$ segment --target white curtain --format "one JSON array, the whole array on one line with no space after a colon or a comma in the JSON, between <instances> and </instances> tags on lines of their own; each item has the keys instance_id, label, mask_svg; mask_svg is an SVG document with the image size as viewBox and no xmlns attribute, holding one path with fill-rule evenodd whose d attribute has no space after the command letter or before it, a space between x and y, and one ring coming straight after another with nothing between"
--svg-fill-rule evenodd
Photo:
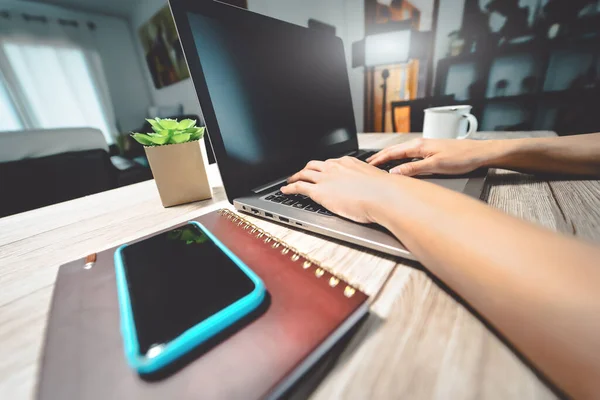
<instances>
[{"instance_id":1,"label":"white curtain","mask_svg":"<svg viewBox=\"0 0 600 400\"><path fill-rule=\"evenodd\" d=\"M93 127L102 131L108 143L112 144L117 131L115 116L100 58L96 50L94 34L84 21L78 21L78 26L64 25L49 17L46 22L34 20L27 21L19 14L13 13L9 19L0 19L0 76L3 81L0 87L0 130L76 127Z\"/></svg>"},{"instance_id":2,"label":"white curtain","mask_svg":"<svg viewBox=\"0 0 600 400\"><path fill-rule=\"evenodd\" d=\"M14 106L12 98L9 93L5 83L5 79L0 70L0 131L22 130L24 126Z\"/></svg>"}]
</instances>

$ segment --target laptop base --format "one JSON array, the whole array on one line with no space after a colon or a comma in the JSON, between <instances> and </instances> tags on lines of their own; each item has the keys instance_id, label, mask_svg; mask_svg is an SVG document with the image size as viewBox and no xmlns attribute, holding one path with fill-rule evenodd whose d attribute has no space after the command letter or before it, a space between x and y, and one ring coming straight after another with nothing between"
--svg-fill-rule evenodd
<instances>
[{"instance_id":1,"label":"laptop base","mask_svg":"<svg viewBox=\"0 0 600 400\"><path fill-rule=\"evenodd\" d=\"M234 207L238 210L259 217L335 239L384 253L412 260L417 260L391 233L381 226L374 224L360 224L338 216L311 212L267 200L266 198L279 189L274 189L254 195L234 199ZM472 197L479 199L483 190L488 170L484 171L477 171L469 177L438 177L425 179L431 182L455 191L461 192Z\"/></svg>"}]
</instances>

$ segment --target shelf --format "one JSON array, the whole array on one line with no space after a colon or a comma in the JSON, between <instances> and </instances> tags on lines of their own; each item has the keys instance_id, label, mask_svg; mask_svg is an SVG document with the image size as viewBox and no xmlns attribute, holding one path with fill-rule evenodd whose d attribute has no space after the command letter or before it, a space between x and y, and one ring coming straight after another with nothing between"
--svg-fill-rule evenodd
<instances>
[{"instance_id":1,"label":"shelf","mask_svg":"<svg viewBox=\"0 0 600 400\"><path fill-rule=\"evenodd\" d=\"M581 37L577 38L571 37L558 38L554 40L531 39L533 40L523 43L507 44L497 47L486 48L486 50L473 53L462 54L455 56L446 57L439 60L438 64L446 64L447 66L475 62L481 62L518 54L530 54L533 56L539 56L562 50L578 50L594 52L598 52L600 48L600 34L593 37Z\"/></svg>"},{"instance_id":2,"label":"shelf","mask_svg":"<svg viewBox=\"0 0 600 400\"><path fill-rule=\"evenodd\" d=\"M515 102L539 101L540 94L531 93L533 94L524 94L505 96L487 97L474 100L483 103Z\"/></svg>"},{"instance_id":3,"label":"shelf","mask_svg":"<svg viewBox=\"0 0 600 400\"><path fill-rule=\"evenodd\" d=\"M464 100L450 100L450 96L448 96L448 105L467 103L473 105L484 105L484 103L515 102L539 101L550 100L578 100L584 97L600 98L600 86L592 89L569 89L558 91L549 91L538 93L523 94L504 96L471 98ZM422 105L427 103L430 98L418 98L418 99L403 101L391 101L392 107L399 107L415 105ZM438 100L440 98L432 98Z\"/></svg>"},{"instance_id":4,"label":"shelf","mask_svg":"<svg viewBox=\"0 0 600 400\"><path fill-rule=\"evenodd\" d=\"M586 68L588 57L592 59L593 65L597 65L600 54L600 32L597 27L600 22L600 14L579 19L576 26L570 26L571 35L550 40L540 36L532 37L528 42L514 43L506 43L500 46L493 45L494 39L487 43L478 43L478 52L443 58L437 62L434 96L429 101L439 104L469 104L473 106L473 113L482 118L485 112L496 112L498 108L518 108L531 114L535 125L536 116L550 109L563 109L568 111L569 115L576 113L577 109L600 103L600 86L592 89L569 89L543 92L544 88L562 89L576 82L583 81L587 73ZM507 82L505 92L511 95L494 97L496 84L504 80ZM514 94L523 89L523 81L530 76L536 77L534 83L528 82L527 88L532 91L522 94ZM473 97L460 101L447 100L448 92L452 96L466 97L471 93ZM426 101L407 105L418 111ZM551 74L561 74L558 78ZM418 112L412 113L420 117Z\"/></svg>"},{"instance_id":5,"label":"shelf","mask_svg":"<svg viewBox=\"0 0 600 400\"><path fill-rule=\"evenodd\" d=\"M538 93L525 94L506 96L500 96L488 98L480 98L465 100L480 103L519 102L535 101L535 102L551 100L565 101L563 100L575 101L580 100L585 97L592 97L596 98L600 97L600 86L592 89L569 89L557 91L549 91Z\"/></svg>"},{"instance_id":6,"label":"shelf","mask_svg":"<svg viewBox=\"0 0 600 400\"><path fill-rule=\"evenodd\" d=\"M411 124L416 124L414 129L421 129L423 121L423 109L435 106L467 104L473 106L472 113L483 123L485 109L490 106L505 103L516 103L522 105L523 109L532 113L531 129L536 129L535 122L535 115L539 114L544 108L551 109L556 106L562 106L571 110L580 108L590 104L596 104L600 103L600 86L592 89L571 89L559 91L553 91L537 93L495 97L489 98L483 97L473 98L462 101L456 101L451 96L422 98L406 101L391 101L392 110L399 107L411 107Z\"/></svg>"}]
</instances>

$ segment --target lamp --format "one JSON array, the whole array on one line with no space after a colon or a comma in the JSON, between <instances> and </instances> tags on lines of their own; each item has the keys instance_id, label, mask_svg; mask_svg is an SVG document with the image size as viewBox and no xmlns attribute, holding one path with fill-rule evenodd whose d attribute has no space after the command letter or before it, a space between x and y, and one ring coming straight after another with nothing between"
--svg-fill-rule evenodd
<instances>
[{"instance_id":1,"label":"lamp","mask_svg":"<svg viewBox=\"0 0 600 400\"><path fill-rule=\"evenodd\" d=\"M429 57L430 38L433 36L430 32L422 32L413 30L405 21L393 23L394 29L389 29L392 23L388 23L384 27L390 30L375 32L367 36L362 40L352 43L352 66L372 68L377 66L395 64L403 64L412 59L425 59ZM387 91L387 80L390 75L390 71L386 67L382 72L383 84L380 86L383 92L382 111L382 131L384 130L386 113Z\"/></svg>"},{"instance_id":2,"label":"lamp","mask_svg":"<svg viewBox=\"0 0 600 400\"><path fill-rule=\"evenodd\" d=\"M352 66L372 68L379 65L402 64L406 63L410 60L426 60L424 87L425 96L431 96L433 85L433 55L438 21L440 0L432 0L431 31L418 31L420 11L413 12L412 18L399 20L389 17L386 23L375 23L374 18L376 11L372 6L370 11L371 17L367 16L366 37L359 41L352 43ZM385 105L387 94L387 80L390 75L390 71L386 69L382 72L383 83L381 87L384 92L382 110L382 131L385 124ZM397 7L403 0L377 0L376 2L370 0L365 4L389 6L393 4ZM369 117L368 121L370 126L365 125L365 130L373 129L372 121ZM373 109L365 110L365 114L373 115ZM366 105L372 108L373 101L367 101ZM367 74L365 74L365 87L367 87ZM425 65L423 62L418 65Z\"/></svg>"},{"instance_id":3,"label":"lamp","mask_svg":"<svg viewBox=\"0 0 600 400\"><path fill-rule=\"evenodd\" d=\"M370 35L365 38L364 65L368 67L374 67L379 65L402 64L408 62L411 37L411 30L403 30L399 31L395 31ZM383 84L380 86L383 92L382 97L381 128L383 133L385 125L387 97L387 80L391 74L386 67L382 72Z\"/></svg>"},{"instance_id":4,"label":"lamp","mask_svg":"<svg viewBox=\"0 0 600 400\"><path fill-rule=\"evenodd\" d=\"M369 67L381 65L397 64L406 63L409 57L411 34L410 30L397 31L370 35L365 38L365 59L364 64Z\"/></svg>"}]
</instances>

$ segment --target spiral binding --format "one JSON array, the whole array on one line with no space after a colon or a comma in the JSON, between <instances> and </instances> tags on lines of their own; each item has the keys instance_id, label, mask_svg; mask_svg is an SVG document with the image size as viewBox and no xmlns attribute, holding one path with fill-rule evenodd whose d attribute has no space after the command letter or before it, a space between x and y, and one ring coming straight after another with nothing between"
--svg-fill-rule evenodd
<instances>
[{"instance_id":1,"label":"spiral binding","mask_svg":"<svg viewBox=\"0 0 600 400\"><path fill-rule=\"evenodd\" d=\"M272 249L277 249L281 248L280 253L284 255L290 254L291 261L298 262L301 258L305 260L300 264L302 268L306 270L315 267L314 272L315 278L322 278L326 271L331 275L328 282L329 286L333 288L337 286L342 280L346 286L343 292L346 297L350 298L355 294L357 289L363 291L358 285L351 285L346 283L350 281L341 274L335 273L328 268L324 267L320 263L300 252L298 250L268 233L239 215L227 209L220 209L216 212L225 217L233 223L247 231L258 239L262 239L265 244L271 244Z\"/></svg>"}]
</instances>

